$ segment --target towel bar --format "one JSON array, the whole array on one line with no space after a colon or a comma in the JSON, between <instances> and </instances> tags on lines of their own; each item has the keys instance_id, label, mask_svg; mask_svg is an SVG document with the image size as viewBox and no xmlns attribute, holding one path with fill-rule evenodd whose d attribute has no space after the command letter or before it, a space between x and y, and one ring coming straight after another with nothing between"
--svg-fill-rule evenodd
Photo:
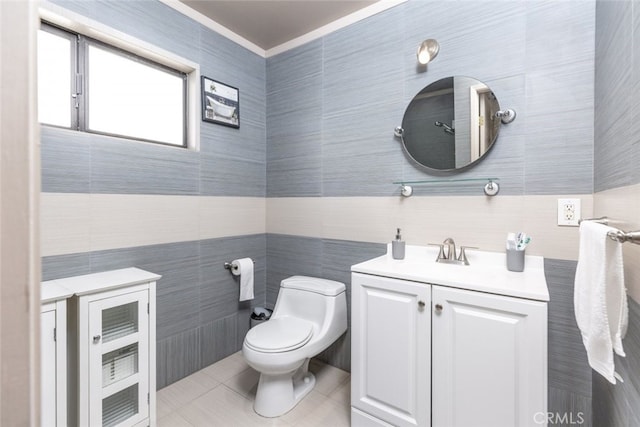
<instances>
[{"instance_id":1,"label":"towel bar","mask_svg":"<svg viewBox=\"0 0 640 427\"><path fill-rule=\"evenodd\" d=\"M594 218L580 219L578 220L578 224L579 224L583 221L591 221L607 225L609 224L609 218L605 216L601 216L603 217Z\"/></svg>"},{"instance_id":2,"label":"towel bar","mask_svg":"<svg viewBox=\"0 0 640 427\"><path fill-rule=\"evenodd\" d=\"M608 237L612 239L621 243L628 242L636 244L640 244L640 231L626 232L619 230L615 232L609 232Z\"/></svg>"},{"instance_id":3,"label":"towel bar","mask_svg":"<svg viewBox=\"0 0 640 427\"><path fill-rule=\"evenodd\" d=\"M640 244L640 231L626 232L619 230L615 231L612 231L607 234L609 238L615 241L622 243L628 242L636 244ZM604 217L583 219L579 220L579 224L583 221L592 221L606 225L610 224L609 223L609 218L605 216Z\"/></svg>"}]
</instances>

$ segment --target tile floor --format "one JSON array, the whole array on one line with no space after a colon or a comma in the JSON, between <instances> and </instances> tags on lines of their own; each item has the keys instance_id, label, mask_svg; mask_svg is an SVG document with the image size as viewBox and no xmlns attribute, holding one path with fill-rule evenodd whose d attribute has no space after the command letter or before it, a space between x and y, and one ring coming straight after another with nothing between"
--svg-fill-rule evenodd
<instances>
[{"instance_id":1,"label":"tile floor","mask_svg":"<svg viewBox=\"0 0 640 427\"><path fill-rule=\"evenodd\" d=\"M327 426L338 427L350 425L350 373L312 359L310 369L316 376L316 387L292 410L279 418L265 418L258 415L252 410L259 374L247 365L240 351L183 379L160 390L157 395L157 418L159 427L209 427L220 426L224 427L283 426Z\"/></svg>"}]
</instances>

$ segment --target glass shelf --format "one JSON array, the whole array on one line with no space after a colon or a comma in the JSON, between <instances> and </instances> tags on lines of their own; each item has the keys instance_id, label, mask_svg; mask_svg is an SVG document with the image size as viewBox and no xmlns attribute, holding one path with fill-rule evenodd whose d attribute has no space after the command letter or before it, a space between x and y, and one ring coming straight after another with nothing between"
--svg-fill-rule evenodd
<instances>
[{"instance_id":1,"label":"glass shelf","mask_svg":"<svg viewBox=\"0 0 640 427\"><path fill-rule=\"evenodd\" d=\"M485 196L495 196L499 191L498 178L486 177L488 178L469 178L447 179L437 179L414 181L397 181L393 183L401 186L401 195L405 197L410 197L413 193L412 185L419 185L443 183L473 182L485 182L484 189Z\"/></svg>"}]
</instances>

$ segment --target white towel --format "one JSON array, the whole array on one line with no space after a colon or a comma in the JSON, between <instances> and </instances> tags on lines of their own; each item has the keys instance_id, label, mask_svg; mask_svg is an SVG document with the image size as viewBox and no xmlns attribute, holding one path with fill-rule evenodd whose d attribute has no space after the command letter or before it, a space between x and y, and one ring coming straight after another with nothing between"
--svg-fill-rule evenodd
<instances>
[{"instance_id":1,"label":"white towel","mask_svg":"<svg viewBox=\"0 0 640 427\"><path fill-rule=\"evenodd\" d=\"M232 261L232 273L237 276L240 276L240 292L239 301L244 301L254 299L254 264L252 258L242 258Z\"/></svg>"},{"instance_id":2,"label":"white towel","mask_svg":"<svg viewBox=\"0 0 640 427\"><path fill-rule=\"evenodd\" d=\"M623 380L615 371L613 352L621 356L625 356L621 340L625 337L628 321L628 310L624 280L622 250L621 243L608 238L607 233L616 229L591 221L583 221L580 226L580 238L579 257L575 279L574 296L574 304L576 320L586 349L590 366L612 383L616 384L616 379Z\"/></svg>"}]
</instances>

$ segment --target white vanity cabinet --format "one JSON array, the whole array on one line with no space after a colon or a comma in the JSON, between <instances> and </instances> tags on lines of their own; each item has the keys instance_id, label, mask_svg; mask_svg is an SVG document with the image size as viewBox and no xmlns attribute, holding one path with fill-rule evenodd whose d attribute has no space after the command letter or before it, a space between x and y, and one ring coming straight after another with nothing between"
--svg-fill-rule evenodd
<instances>
[{"instance_id":1,"label":"white vanity cabinet","mask_svg":"<svg viewBox=\"0 0 640 427\"><path fill-rule=\"evenodd\" d=\"M533 420L536 413L545 411L547 396L547 303L433 285L432 290L433 311L432 324L432 361L433 369L432 388L432 427L507 427L540 425Z\"/></svg>"},{"instance_id":2,"label":"white vanity cabinet","mask_svg":"<svg viewBox=\"0 0 640 427\"><path fill-rule=\"evenodd\" d=\"M393 260L389 254L352 267L352 364L352 426L511 427L538 426L536 415L547 411L547 306L548 296L541 257L528 257L525 273L508 272L504 266L504 254L474 253L470 257L471 266L444 265L431 262L438 255L430 249L408 247L406 260Z\"/></svg>"},{"instance_id":3,"label":"white vanity cabinet","mask_svg":"<svg viewBox=\"0 0 640 427\"><path fill-rule=\"evenodd\" d=\"M66 300L72 293L52 282L44 282L41 287L41 373L41 427L64 427L68 426L67 417L67 308Z\"/></svg>"},{"instance_id":4,"label":"white vanity cabinet","mask_svg":"<svg viewBox=\"0 0 640 427\"><path fill-rule=\"evenodd\" d=\"M155 426L155 381L156 377L155 360L155 283L160 276L135 268L129 268L60 280L76 295L70 301L75 352L72 364L77 366L74 381L76 400L71 412L75 418L72 425L85 426L123 427L128 426Z\"/></svg>"},{"instance_id":5,"label":"white vanity cabinet","mask_svg":"<svg viewBox=\"0 0 640 427\"><path fill-rule=\"evenodd\" d=\"M352 315L351 319L352 343L352 405L355 409L351 425L386 425L382 423L375 424L375 418L395 426L423 426L428 424L430 415L430 375L431 291L429 286L398 280L354 273L352 280ZM374 419L365 415L374 415Z\"/></svg>"}]
</instances>

